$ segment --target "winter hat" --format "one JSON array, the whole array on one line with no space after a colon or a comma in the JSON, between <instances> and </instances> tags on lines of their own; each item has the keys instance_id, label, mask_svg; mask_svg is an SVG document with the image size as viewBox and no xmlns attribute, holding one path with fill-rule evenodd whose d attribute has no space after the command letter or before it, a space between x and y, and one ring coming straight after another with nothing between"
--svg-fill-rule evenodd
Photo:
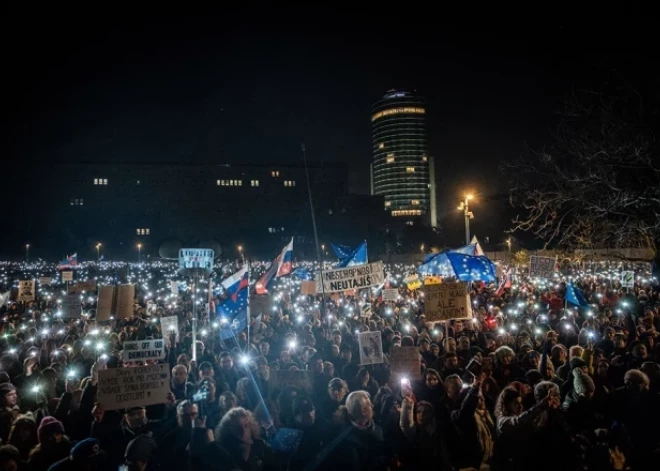
<instances>
[{"instance_id":1,"label":"winter hat","mask_svg":"<svg viewBox=\"0 0 660 471\"><path fill-rule=\"evenodd\" d=\"M572 372L575 368L579 368L586 367L587 365L585 361L578 357L575 357L570 360L569 364Z\"/></svg>"},{"instance_id":2,"label":"winter hat","mask_svg":"<svg viewBox=\"0 0 660 471\"><path fill-rule=\"evenodd\" d=\"M70 452L70 459L76 461L80 460L80 461L92 458L96 456L100 451L99 440L92 438L88 438L78 442L78 443L73 446Z\"/></svg>"},{"instance_id":3,"label":"winter hat","mask_svg":"<svg viewBox=\"0 0 660 471\"><path fill-rule=\"evenodd\" d=\"M126 449L125 456L126 461L131 462L135 462L139 461L143 462L147 462L157 446L153 439L145 435L141 435L130 441Z\"/></svg>"},{"instance_id":4,"label":"winter hat","mask_svg":"<svg viewBox=\"0 0 660 471\"><path fill-rule=\"evenodd\" d=\"M573 371L573 387L576 394L581 395L585 395L595 391L595 386L593 381L588 375L584 374L580 368L575 368Z\"/></svg>"},{"instance_id":5,"label":"winter hat","mask_svg":"<svg viewBox=\"0 0 660 471\"><path fill-rule=\"evenodd\" d=\"M51 416L48 416L43 418L39 426L37 431L39 443L44 443L45 440L51 436L58 433L63 435L65 432L62 422Z\"/></svg>"}]
</instances>

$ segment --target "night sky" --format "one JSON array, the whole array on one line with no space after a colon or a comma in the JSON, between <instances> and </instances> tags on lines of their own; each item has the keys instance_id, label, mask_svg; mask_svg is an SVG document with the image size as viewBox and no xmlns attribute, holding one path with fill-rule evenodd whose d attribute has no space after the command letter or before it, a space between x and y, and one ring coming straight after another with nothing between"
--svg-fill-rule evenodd
<instances>
[{"instance_id":1,"label":"night sky","mask_svg":"<svg viewBox=\"0 0 660 471\"><path fill-rule=\"evenodd\" d=\"M509 218L499 197L505 193L497 168L502 160L515 158L528 145L538 147L550 139L561 97L592 79L593 67L614 53L636 46L634 38L603 38L599 25L568 24L545 17L547 24L523 20L524 27L457 22L425 25L396 14L379 17L340 14L330 10L270 10L243 8L212 17L160 16L101 12L80 20L83 12L42 14L38 19L21 11L6 21L3 33L11 46L5 55L5 115L7 123L3 130L3 151L12 161L111 162L300 163L300 143L305 141L310 161L341 161L350 164L350 191L368 194L371 151L370 106L392 87L415 91L427 99L430 152L437 161L441 213L449 214L443 224L449 233L463 230L454 206L465 188L480 194L474 208L476 232L500 240ZM622 17L623 25L616 33L635 30L637 25ZM419 10L412 17L428 17Z\"/></svg>"}]
</instances>

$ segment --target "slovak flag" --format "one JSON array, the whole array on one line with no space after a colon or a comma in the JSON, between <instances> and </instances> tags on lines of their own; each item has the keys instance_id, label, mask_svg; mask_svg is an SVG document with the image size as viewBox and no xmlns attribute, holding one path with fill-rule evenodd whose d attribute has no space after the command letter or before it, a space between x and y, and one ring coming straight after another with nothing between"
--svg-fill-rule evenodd
<instances>
[{"instance_id":1,"label":"slovak flag","mask_svg":"<svg viewBox=\"0 0 660 471\"><path fill-rule=\"evenodd\" d=\"M224 280L221 283L226 292L227 297L219 302L216 307L216 314L225 318L226 320L231 321L244 311L247 311L248 289L249 282L248 277L247 264L237 272Z\"/></svg>"},{"instance_id":2,"label":"slovak flag","mask_svg":"<svg viewBox=\"0 0 660 471\"><path fill-rule=\"evenodd\" d=\"M283 249L278 259L278 268L275 276L276 278L282 276L290 274L292 270L293 252L293 237L290 242Z\"/></svg>"},{"instance_id":3,"label":"slovak flag","mask_svg":"<svg viewBox=\"0 0 660 471\"><path fill-rule=\"evenodd\" d=\"M509 273L510 272L507 272L504 277L503 281L496 292L496 296L501 296L504 294L504 290L506 289L510 289L512 285L511 279Z\"/></svg>"},{"instance_id":4,"label":"slovak flag","mask_svg":"<svg viewBox=\"0 0 660 471\"><path fill-rule=\"evenodd\" d=\"M77 253L72 254L74 255L67 256L66 260L61 261L59 265L58 264L58 269L69 268L73 267L78 265L77 257Z\"/></svg>"}]
</instances>

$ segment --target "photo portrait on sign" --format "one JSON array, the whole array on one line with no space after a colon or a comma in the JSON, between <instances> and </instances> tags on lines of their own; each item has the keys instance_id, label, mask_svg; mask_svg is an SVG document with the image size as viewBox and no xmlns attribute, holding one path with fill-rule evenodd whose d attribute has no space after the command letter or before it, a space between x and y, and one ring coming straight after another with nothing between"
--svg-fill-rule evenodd
<instances>
[{"instance_id":1,"label":"photo portrait on sign","mask_svg":"<svg viewBox=\"0 0 660 471\"><path fill-rule=\"evenodd\" d=\"M359 342L360 358L360 364L363 365L384 363L383 362L382 337L380 331L374 332L366 332L360 333L358 338Z\"/></svg>"}]
</instances>

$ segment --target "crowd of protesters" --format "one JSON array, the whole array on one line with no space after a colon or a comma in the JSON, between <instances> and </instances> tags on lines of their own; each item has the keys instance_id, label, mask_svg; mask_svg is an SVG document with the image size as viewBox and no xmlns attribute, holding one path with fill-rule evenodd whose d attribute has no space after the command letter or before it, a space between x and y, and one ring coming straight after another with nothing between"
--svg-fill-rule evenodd
<instances>
[{"instance_id":1,"label":"crowd of protesters","mask_svg":"<svg viewBox=\"0 0 660 471\"><path fill-rule=\"evenodd\" d=\"M192 301L189 290L178 295L177 302L160 302L147 311L147 282L139 283L133 317L98 324L92 315L74 319L58 318L57 289L41 290L32 304L7 301L1 310L0 379L0 471L93 470L255 470L384 470L388 469L493 470L643 470L656 469L660 460L660 292L656 281L638 281L633 289L624 289L610 277L593 274L573 279L590 305L578 309L565 301L566 285L560 277L550 283L518 277L512 287L496 294L496 285L470 284L473 318L433 324L425 320L423 290L410 290L400 282L398 302L383 302L378 293L333 295L322 306L320 298L299 295L297 282L289 279L272 289L267 309L263 303L253 306L251 328L226 341L217 336L215 315L199 312L196 346L192 341ZM96 399L100 371L123 367L120 354L124 341L158 338L166 337L172 391L165 403L109 411ZM391 373L389 354L395 346L418 348L421 368L407 377ZM360 366L358 332L381 332L384 363ZM137 270L151 283L168 282L174 267L142 264ZM306 371L307 383L283 386L271 380L275 371ZM161 332L159 317L178 316L179 332ZM390 280L402 280L412 267L389 267ZM10 285L26 271L6 266L5 281ZM281 446L282 431L298 431L294 446Z\"/></svg>"}]
</instances>

